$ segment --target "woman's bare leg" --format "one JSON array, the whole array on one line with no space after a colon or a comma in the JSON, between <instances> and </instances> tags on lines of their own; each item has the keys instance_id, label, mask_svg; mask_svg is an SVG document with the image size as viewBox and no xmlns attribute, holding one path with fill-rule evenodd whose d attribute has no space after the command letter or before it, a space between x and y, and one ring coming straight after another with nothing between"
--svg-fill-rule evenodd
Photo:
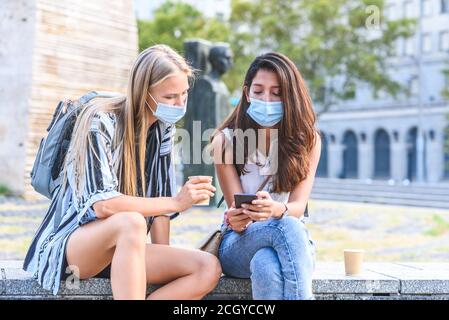
<instances>
[{"instance_id":1,"label":"woman's bare leg","mask_svg":"<svg viewBox=\"0 0 449 320\"><path fill-rule=\"evenodd\" d=\"M151 243L156 244L162 244L169 245L170 233L170 218L162 215L162 216L155 217L152 225L150 230L151 238Z\"/></svg>"},{"instance_id":2,"label":"woman's bare leg","mask_svg":"<svg viewBox=\"0 0 449 320\"><path fill-rule=\"evenodd\" d=\"M146 292L145 269L146 230L146 221L140 213L134 212L121 212L105 219L100 219L89 223L77 229L69 238L66 249L67 260L68 264L77 266L80 272L80 279L93 277L106 267L112 260L111 273L111 284L114 299L145 299Z\"/></svg>"},{"instance_id":3,"label":"woman's bare leg","mask_svg":"<svg viewBox=\"0 0 449 320\"><path fill-rule=\"evenodd\" d=\"M167 299L179 300L184 299L200 299L215 288L222 274L219 260L213 255L198 250L186 249L155 244L147 244L146 253L146 268L147 282L151 284L166 284L155 291L147 298L160 300Z\"/></svg>"}]
</instances>

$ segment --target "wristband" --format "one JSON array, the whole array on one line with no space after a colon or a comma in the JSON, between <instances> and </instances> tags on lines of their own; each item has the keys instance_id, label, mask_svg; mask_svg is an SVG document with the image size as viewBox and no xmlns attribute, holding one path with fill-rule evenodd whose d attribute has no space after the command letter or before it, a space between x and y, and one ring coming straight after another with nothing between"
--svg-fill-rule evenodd
<instances>
[{"instance_id":1,"label":"wristband","mask_svg":"<svg viewBox=\"0 0 449 320\"><path fill-rule=\"evenodd\" d=\"M279 219L278 220L283 218L284 217L288 215L288 208L284 202L283 204L285 208L284 212L282 212L281 216L275 219Z\"/></svg>"}]
</instances>

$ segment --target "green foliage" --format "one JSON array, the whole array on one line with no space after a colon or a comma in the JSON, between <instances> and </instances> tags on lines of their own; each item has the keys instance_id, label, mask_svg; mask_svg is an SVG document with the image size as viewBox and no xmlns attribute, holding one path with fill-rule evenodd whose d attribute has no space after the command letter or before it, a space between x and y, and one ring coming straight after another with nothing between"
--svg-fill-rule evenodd
<instances>
[{"instance_id":1,"label":"green foliage","mask_svg":"<svg viewBox=\"0 0 449 320\"><path fill-rule=\"evenodd\" d=\"M149 21L138 21L139 41L139 45L140 51L155 44L165 44L175 49L179 52L183 52L183 43L186 39L193 38L202 38L211 41L229 41L230 30L228 25L215 19L206 19L201 12L188 4L172 1L167 1L157 9L153 20Z\"/></svg>"},{"instance_id":2,"label":"green foliage","mask_svg":"<svg viewBox=\"0 0 449 320\"><path fill-rule=\"evenodd\" d=\"M202 38L212 41L224 41L230 43L234 53L234 66L223 78L231 92L240 89L247 69L252 60L260 53L270 51L279 51L290 57L296 64L307 82L314 102L323 106L322 112L338 101L352 98L356 95L357 84L361 82L369 84L376 96L381 90L394 96L400 92L401 86L390 78L386 71L387 59L395 54L396 40L401 37L408 37L413 33L415 21L406 19L387 21L383 19L384 0L232 0L232 13L229 22L206 18L198 10L187 4L171 1L165 3L156 11L153 21L138 21L139 35L139 45L141 50L156 43L165 43L182 53L184 40L191 38ZM373 5L380 10L380 27L376 30L368 30L365 23L371 14L366 8Z\"/></svg>"},{"instance_id":3,"label":"green foliage","mask_svg":"<svg viewBox=\"0 0 449 320\"><path fill-rule=\"evenodd\" d=\"M0 185L0 195L6 195L10 194L10 192L9 188L3 185Z\"/></svg>"},{"instance_id":4,"label":"green foliage","mask_svg":"<svg viewBox=\"0 0 449 320\"><path fill-rule=\"evenodd\" d=\"M384 7L383 0L275 0L232 0L232 30L238 30L245 25L250 26L247 31L238 33L238 39L245 39L245 46L261 51L274 50L284 53L294 61L308 84L314 103L320 103L326 109L333 103L355 97L356 83L365 82L371 86L375 95L381 90L392 95L398 94L401 88L399 84L392 80L386 72L386 61L395 54L396 40L401 37L407 37L413 34L414 21L404 19L392 21L385 21L380 13L380 27L376 30L367 30L366 21L370 14L367 10L367 5L375 5L382 14ZM242 47L241 43L233 44ZM238 58L243 59L250 55Z\"/></svg>"},{"instance_id":5,"label":"green foliage","mask_svg":"<svg viewBox=\"0 0 449 320\"><path fill-rule=\"evenodd\" d=\"M446 118L447 118L447 122L448 124L445 129L444 136L444 150L446 155L449 155L449 113ZM443 171L448 172L449 172L449 160L446 159L446 156L445 158L445 163L444 161L445 170Z\"/></svg>"},{"instance_id":6,"label":"green foliage","mask_svg":"<svg viewBox=\"0 0 449 320\"><path fill-rule=\"evenodd\" d=\"M444 88L442 93L444 97L447 97L445 98L449 99L449 69L447 69L443 71L444 74L446 78L445 88Z\"/></svg>"},{"instance_id":7,"label":"green foliage","mask_svg":"<svg viewBox=\"0 0 449 320\"><path fill-rule=\"evenodd\" d=\"M449 222L444 219L444 218L437 214L434 214L432 217L433 227L425 232L426 235L433 236L439 236L449 232Z\"/></svg>"}]
</instances>

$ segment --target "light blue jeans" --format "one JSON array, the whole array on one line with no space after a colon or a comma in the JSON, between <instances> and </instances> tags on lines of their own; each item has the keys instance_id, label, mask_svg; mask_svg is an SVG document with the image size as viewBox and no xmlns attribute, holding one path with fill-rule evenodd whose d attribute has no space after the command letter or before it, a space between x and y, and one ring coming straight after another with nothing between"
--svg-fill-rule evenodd
<instances>
[{"instance_id":1,"label":"light blue jeans","mask_svg":"<svg viewBox=\"0 0 449 320\"><path fill-rule=\"evenodd\" d=\"M253 299L260 300L291 300L314 299L312 291L312 276L315 265L315 244L310 238L309 233L303 221L295 217L287 216L281 219L271 219L261 222L252 222L244 232L240 234L230 230L226 231L218 252L223 272L228 276L240 278L251 278Z\"/></svg>"}]
</instances>

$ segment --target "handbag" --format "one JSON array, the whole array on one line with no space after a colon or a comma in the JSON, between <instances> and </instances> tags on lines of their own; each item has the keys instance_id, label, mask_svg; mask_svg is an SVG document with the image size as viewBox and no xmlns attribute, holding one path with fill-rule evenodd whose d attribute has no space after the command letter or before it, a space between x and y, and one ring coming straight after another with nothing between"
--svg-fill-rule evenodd
<instances>
[{"instance_id":1,"label":"handbag","mask_svg":"<svg viewBox=\"0 0 449 320\"><path fill-rule=\"evenodd\" d=\"M205 251L218 257L218 252L223 236L229 228L229 226L225 224L222 228L212 231L204 240L200 242L199 247L198 245L199 250ZM258 192L262 190L270 179L271 175L267 176L259 187L257 191ZM222 201L221 200L217 207L219 207L220 206Z\"/></svg>"}]
</instances>

